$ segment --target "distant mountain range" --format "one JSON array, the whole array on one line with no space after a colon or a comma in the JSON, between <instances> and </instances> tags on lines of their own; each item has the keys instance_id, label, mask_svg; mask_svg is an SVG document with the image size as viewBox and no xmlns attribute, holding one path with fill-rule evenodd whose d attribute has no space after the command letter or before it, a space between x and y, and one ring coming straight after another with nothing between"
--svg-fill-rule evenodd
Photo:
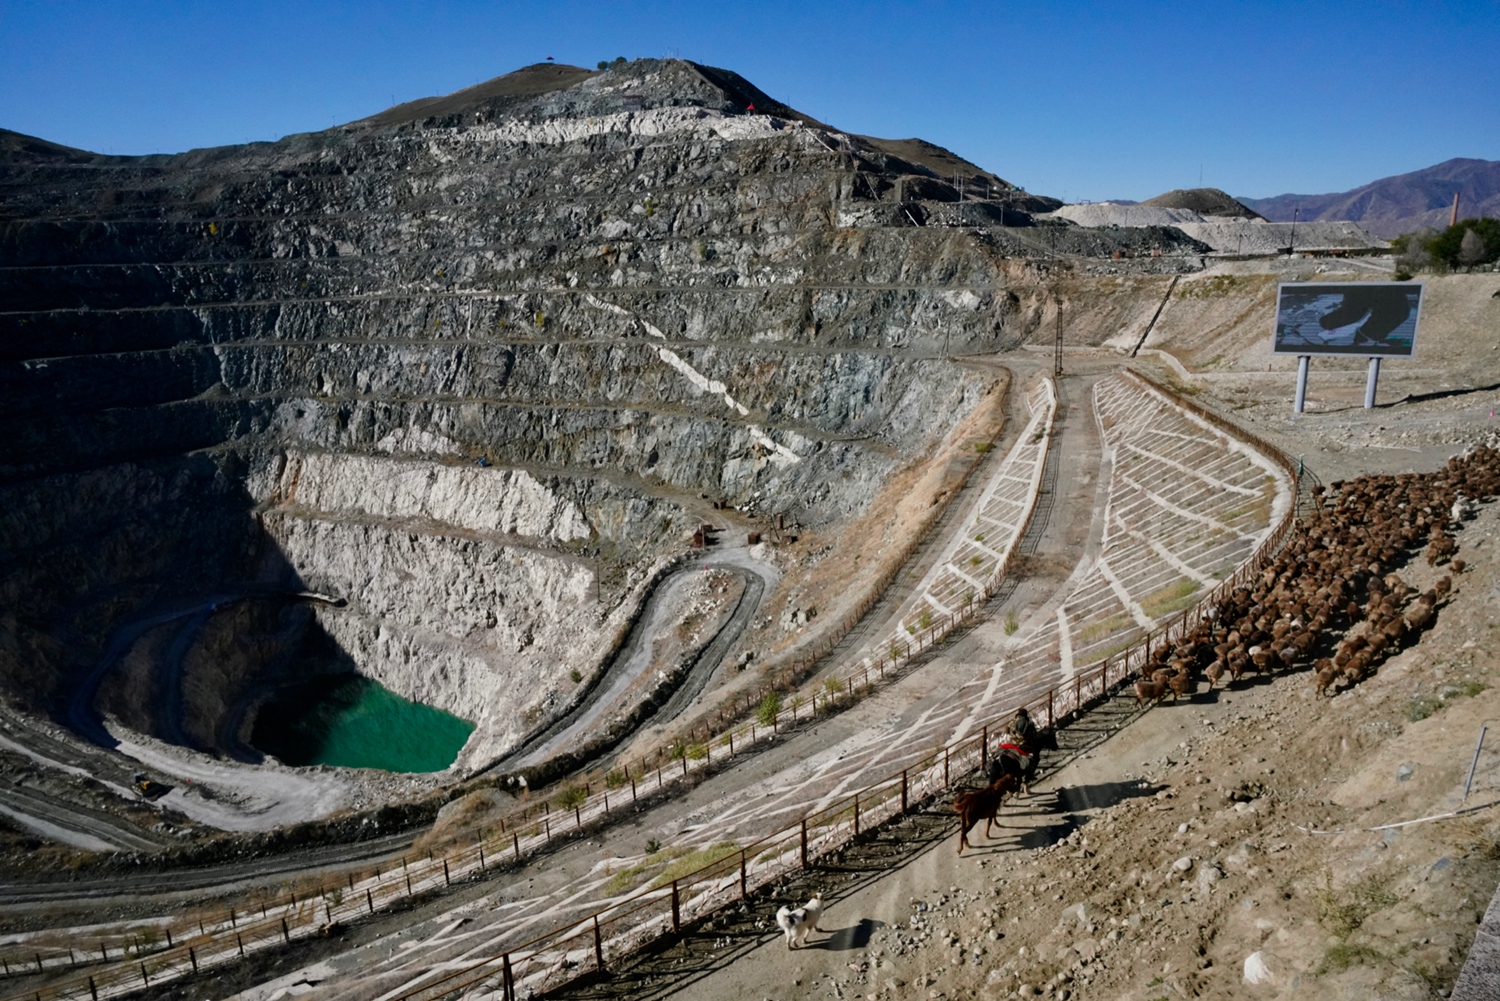
<instances>
[{"instance_id":1,"label":"distant mountain range","mask_svg":"<svg viewBox=\"0 0 1500 1001\"><path fill-rule=\"evenodd\" d=\"M1448 225L1454 192L1460 192L1460 219L1487 216L1500 217L1500 161L1457 158L1410 173L1384 178L1346 192L1315 195L1285 194L1262 199L1238 197L1238 201L1271 221L1288 222L1296 209L1298 221L1355 221L1373 235L1387 239L1426 226L1442 229Z\"/></svg>"}]
</instances>

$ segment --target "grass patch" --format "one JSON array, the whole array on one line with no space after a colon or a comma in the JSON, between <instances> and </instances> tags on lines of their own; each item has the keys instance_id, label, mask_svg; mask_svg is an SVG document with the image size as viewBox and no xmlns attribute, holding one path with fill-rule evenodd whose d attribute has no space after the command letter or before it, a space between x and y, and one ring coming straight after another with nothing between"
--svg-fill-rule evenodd
<instances>
[{"instance_id":1,"label":"grass patch","mask_svg":"<svg viewBox=\"0 0 1500 1001\"><path fill-rule=\"evenodd\" d=\"M1406 713L1408 720L1414 722L1426 719L1450 702L1463 698L1472 697L1486 690L1488 686L1480 682L1471 680L1458 684L1446 684L1432 695L1415 697L1408 702Z\"/></svg>"},{"instance_id":2,"label":"grass patch","mask_svg":"<svg viewBox=\"0 0 1500 1001\"><path fill-rule=\"evenodd\" d=\"M1343 940L1359 928L1370 915L1398 903L1397 897L1388 889L1387 880L1372 876L1358 882L1342 893L1334 892L1331 882L1331 875L1325 874L1324 888L1317 894L1318 921L1333 934Z\"/></svg>"},{"instance_id":3,"label":"grass patch","mask_svg":"<svg viewBox=\"0 0 1500 1001\"><path fill-rule=\"evenodd\" d=\"M586 789L581 786L568 786L556 793L553 798L554 805L563 810L570 810L580 806L586 801L588 794Z\"/></svg>"},{"instance_id":4,"label":"grass patch","mask_svg":"<svg viewBox=\"0 0 1500 1001\"><path fill-rule=\"evenodd\" d=\"M1230 523L1247 515L1253 515L1256 522L1269 520L1273 498L1266 496L1262 496L1252 500L1248 501L1226 513L1221 520L1226 523Z\"/></svg>"},{"instance_id":5,"label":"grass patch","mask_svg":"<svg viewBox=\"0 0 1500 1001\"><path fill-rule=\"evenodd\" d=\"M1124 613L1117 613L1105 619L1090 625L1081 630L1079 634L1080 640L1085 643L1093 641L1115 633L1133 622L1130 616Z\"/></svg>"},{"instance_id":6,"label":"grass patch","mask_svg":"<svg viewBox=\"0 0 1500 1001\"><path fill-rule=\"evenodd\" d=\"M1196 600L1193 596L1201 589L1201 584L1184 576L1172 584L1145 598L1140 605L1151 618L1159 618L1190 606Z\"/></svg>"},{"instance_id":7,"label":"grass patch","mask_svg":"<svg viewBox=\"0 0 1500 1001\"><path fill-rule=\"evenodd\" d=\"M1328 948L1314 972L1319 976L1331 973L1341 973L1352 967L1373 965L1386 959L1383 954L1366 945L1351 945L1347 943L1339 943Z\"/></svg>"},{"instance_id":8,"label":"grass patch","mask_svg":"<svg viewBox=\"0 0 1500 1001\"><path fill-rule=\"evenodd\" d=\"M734 842L722 842L706 848L695 850L682 855L667 865L652 881L650 887L655 888L666 885L739 851L739 846Z\"/></svg>"},{"instance_id":9,"label":"grass patch","mask_svg":"<svg viewBox=\"0 0 1500 1001\"><path fill-rule=\"evenodd\" d=\"M1005 635L1009 636L1014 634L1019 628L1019 622L1014 612L1008 612L1003 627Z\"/></svg>"},{"instance_id":10,"label":"grass patch","mask_svg":"<svg viewBox=\"0 0 1500 1001\"><path fill-rule=\"evenodd\" d=\"M655 840L648 842L648 859L614 874L605 885L605 892L616 895L632 890L644 877L651 876L651 888L668 884L738 851L740 847L734 842L721 842L705 848L693 849L684 846L662 849Z\"/></svg>"}]
</instances>

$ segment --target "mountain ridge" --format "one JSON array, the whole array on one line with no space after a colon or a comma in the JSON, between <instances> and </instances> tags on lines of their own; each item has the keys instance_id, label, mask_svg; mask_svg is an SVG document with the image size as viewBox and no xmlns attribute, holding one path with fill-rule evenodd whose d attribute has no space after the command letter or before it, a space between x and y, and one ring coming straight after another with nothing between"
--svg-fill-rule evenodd
<instances>
[{"instance_id":1,"label":"mountain ridge","mask_svg":"<svg viewBox=\"0 0 1500 1001\"><path fill-rule=\"evenodd\" d=\"M1500 162L1469 158L1454 158L1416 171L1381 178L1345 192L1312 195L1284 194L1261 199L1242 197L1236 199L1271 221L1290 222L1295 211L1298 221L1354 221L1374 235L1389 238L1424 227L1444 228L1449 222L1454 191L1460 194L1459 217L1500 216Z\"/></svg>"}]
</instances>

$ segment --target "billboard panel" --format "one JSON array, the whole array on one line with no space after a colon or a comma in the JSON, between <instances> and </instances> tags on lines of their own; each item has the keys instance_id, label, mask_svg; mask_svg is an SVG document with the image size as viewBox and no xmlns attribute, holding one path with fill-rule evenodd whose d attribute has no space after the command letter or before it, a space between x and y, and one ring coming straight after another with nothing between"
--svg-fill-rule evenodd
<instances>
[{"instance_id":1,"label":"billboard panel","mask_svg":"<svg viewBox=\"0 0 1500 1001\"><path fill-rule=\"evenodd\" d=\"M1349 355L1363 357L1412 357L1424 285L1418 282L1358 282L1354 283L1281 283L1272 353L1299 355Z\"/></svg>"}]
</instances>

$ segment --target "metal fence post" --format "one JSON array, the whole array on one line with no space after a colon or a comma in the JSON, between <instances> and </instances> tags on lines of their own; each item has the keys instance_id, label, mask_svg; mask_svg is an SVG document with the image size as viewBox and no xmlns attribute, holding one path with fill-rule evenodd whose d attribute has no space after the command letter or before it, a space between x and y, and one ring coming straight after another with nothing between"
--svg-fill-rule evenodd
<instances>
[{"instance_id":1,"label":"metal fence post","mask_svg":"<svg viewBox=\"0 0 1500 1001\"><path fill-rule=\"evenodd\" d=\"M509 952L502 956L502 988L505 1001L515 1001L514 983Z\"/></svg>"},{"instance_id":2,"label":"metal fence post","mask_svg":"<svg viewBox=\"0 0 1500 1001\"><path fill-rule=\"evenodd\" d=\"M680 931L680 904L679 887L677 879L672 881L671 888L672 926L674 932Z\"/></svg>"},{"instance_id":3,"label":"metal fence post","mask_svg":"<svg viewBox=\"0 0 1500 1001\"><path fill-rule=\"evenodd\" d=\"M946 745L944 748L944 789L950 788L950 753L949 749Z\"/></svg>"},{"instance_id":4,"label":"metal fence post","mask_svg":"<svg viewBox=\"0 0 1500 1001\"><path fill-rule=\"evenodd\" d=\"M593 918L593 931L595 958L597 967L602 970L604 966L604 959L602 947L602 939L597 912Z\"/></svg>"},{"instance_id":5,"label":"metal fence post","mask_svg":"<svg viewBox=\"0 0 1500 1001\"><path fill-rule=\"evenodd\" d=\"M987 734L988 726L986 723L982 728L981 745L981 769L986 768L988 756L987 752L988 742L988 738Z\"/></svg>"},{"instance_id":6,"label":"metal fence post","mask_svg":"<svg viewBox=\"0 0 1500 1001\"><path fill-rule=\"evenodd\" d=\"M854 835L857 836L860 834L860 821L859 798L857 791L853 797L854 817Z\"/></svg>"},{"instance_id":7,"label":"metal fence post","mask_svg":"<svg viewBox=\"0 0 1500 1001\"><path fill-rule=\"evenodd\" d=\"M805 871L808 867L808 849L807 820L803 817L800 827L800 858L801 868Z\"/></svg>"},{"instance_id":8,"label":"metal fence post","mask_svg":"<svg viewBox=\"0 0 1500 1001\"><path fill-rule=\"evenodd\" d=\"M747 866L746 853L745 849L741 849L741 855L739 871L740 878L741 900L747 899Z\"/></svg>"},{"instance_id":9,"label":"metal fence post","mask_svg":"<svg viewBox=\"0 0 1500 1001\"><path fill-rule=\"evenodd\" d=\"M904 816L908 811L908 774L906 769L903 769L901 776L901 811Z\"/></svg>"}]
</instances>

